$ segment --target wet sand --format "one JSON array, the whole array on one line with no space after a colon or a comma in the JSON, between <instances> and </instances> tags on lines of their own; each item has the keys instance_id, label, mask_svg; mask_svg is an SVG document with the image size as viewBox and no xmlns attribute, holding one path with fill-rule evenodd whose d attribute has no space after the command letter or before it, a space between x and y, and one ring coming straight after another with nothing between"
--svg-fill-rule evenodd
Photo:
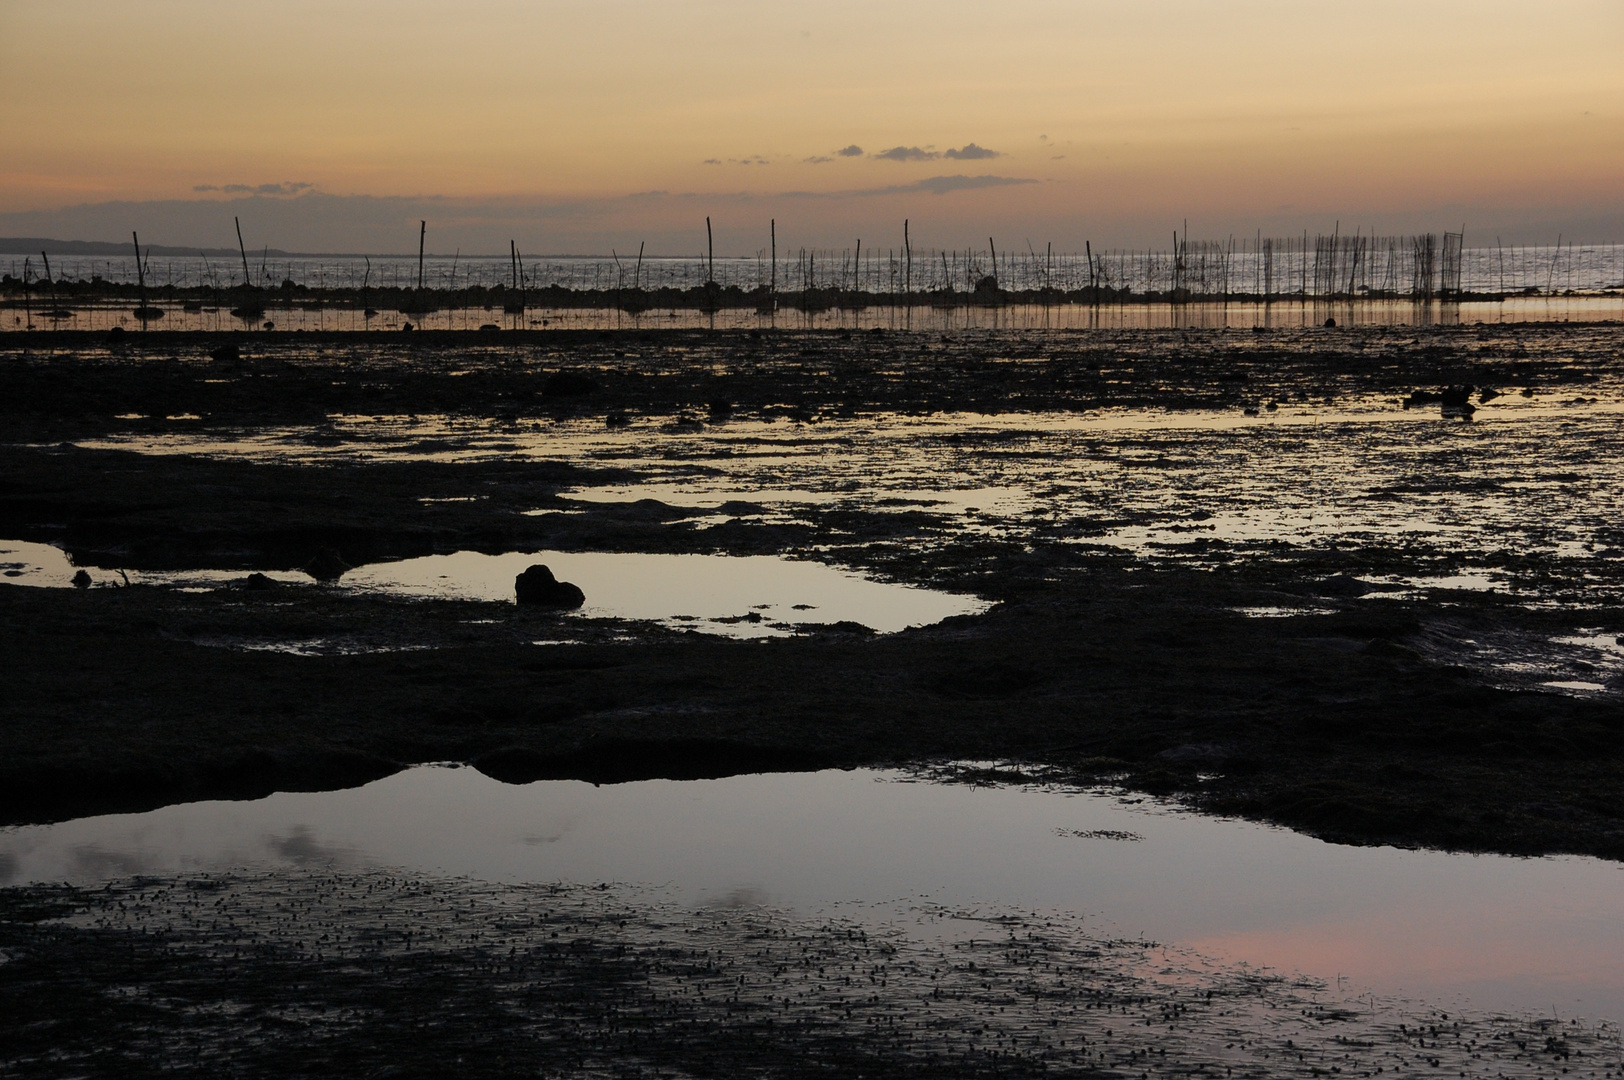
<instances>
[{"instance_id":1,"label":"wet sand","mask_svg":"<svg viewBox=\"0 0 1624 1080\"><path fill-rule=\"evenodd\" d=\"M185 799L359 783L421 760L470 760L502 780L720 775L750 769L1004 758L1040 775L1113 783L1342 840L1513 852L1624 853L1618 768L1624 735L1610 637L1620 635L1617 488L1617 326L1528 326L1275 332L848 334L313 335L57 334L7 340L0 361L0 537L62 544L100 583L88 591L0 588L12 681L3 709L0 816L18 823ZM543 550L811 556L887 579L994 600L991 612L883 637L835 626L767 643L716 641L656 624L559 617L496 603L360 595L322 588L116 588L117 571L292 571L326 548L353 564L463 551ZM653 499L593 501L580 493L663 483L729 491L727 511ZM1471 384L1476 424L1402 398ZM991 490L1025 483L1008 507L909 496L913 489ZM809 501L749 503L749 492L818 488Z\"/></svg>"}]
</instances>

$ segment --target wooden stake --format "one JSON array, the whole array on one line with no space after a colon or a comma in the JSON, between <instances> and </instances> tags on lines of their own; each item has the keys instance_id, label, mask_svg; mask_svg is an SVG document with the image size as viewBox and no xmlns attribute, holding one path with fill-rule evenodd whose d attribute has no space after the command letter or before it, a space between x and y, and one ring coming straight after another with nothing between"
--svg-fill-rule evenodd
<instances>
[{"instance_id":1,"label":"wooden stake","mask_svg":"<svg viewBox=\"0 0 1624 1080\"><path fill-rule=\"evenodd\" d=\"M906 218L904 224L905 270L904 282L905 286L905 293L911 294L911 244L909 236L909 222Z\"/></svg>"},{"instance_id":2,"label":"wooden stake","mask_svg":"<svg viewBox=\"0 0 1624 1080\"><path fill-rule=\"evenodd\" d=\"M708 259L708 271L707 284L714 283L714 251L711 220L709 216L706 217L707 235Z\"/></svg>"},{"instance_id":3,"label":"wooden stake","mask_svg":"<svg viewBox=\"0 0 1624 1080\"><path fill-rule=\"evenodd\" d=\"M418 290L423 289L424 263L424 248L426 237L426 221L420 221L420 240L419 263L419 271L417 285Z\"/></svg>"},{"instance_id":4,"label":"wooden stake","mask_svg":"<svg viewBox=\"0 0 1624 1080\"><path fill-rule=\"evenodd\" d=\"M234 216L234 222L239 242L239 247L244 273L244 288L250 286L250 276L249 267L246 260L246 254L240 227L240 218Z\"/></svg>"}]
</instances>

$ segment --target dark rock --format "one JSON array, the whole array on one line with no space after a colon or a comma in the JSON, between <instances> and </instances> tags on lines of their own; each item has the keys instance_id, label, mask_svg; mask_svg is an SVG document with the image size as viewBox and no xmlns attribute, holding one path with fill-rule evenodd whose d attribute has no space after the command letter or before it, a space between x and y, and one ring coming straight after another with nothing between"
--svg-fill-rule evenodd
<instances>
[{"instance_id":1,"label":"dark rock","mask_svg":"<svg viewBox=\"0 0 1624 1080\"><path fill-rule=\"evenodd\" d=\"M410 321L402 322L401 330L404 332L414 331L414 326Z\"/></svg>"},{"instance_id":2,"label":"dark rock","mask_svg":"<svg viewBox=\"0 0 1624 1080\"><path fill-rule=\"evenodd\" d=\"M335 549L323 549L311 558L302 568L315 579L324 582L336 580L352 568Z\"/></svg>"},{"instance_id":3,"label":"dark rock","mask_svg":"<svg viewBox=\"0 0 1624 1080\"><path fill-rule=\"evenodd\" d=\"M1323 324L1323 328L1336 328L1337 323L1334 317L1328 317Z\"/></svg>"},{"instance_id":4,"label":"dark rock","mask_svg":"<svg viewBox=\"0 0 1624 1080\"><path fill-rule=\"evenodd\" d=\"M262 573L256 572L251 574L241 582L243 589L253 591L263 591L277 588L277 582Z\"/></svg>"},{"instance_id":5,"label":"dark rock","mask_svg":"<svg viewBox=\"0 0 1624 1080\"><path fill-rule=\"evenodd\" d=\"M79 569L75 574L71 580L74 587L82 589L89 588L92 584L92 580L87 571L83 569Z\"/></svg>"},{"instance_id":6,"label":"dark rock","mask_svg":"<svg viewBox=\"0 0 1624 1080\"><path fill-rule=\"evenodd\" d=\"M605 426L612 429L629 427L630 421L626 414L618 410L614 410L606 414L605 419Z\"/></svg>"},{"instance_id":7,"label":"dark rock","mask_svg":"<svg viewBox=\"0 0 1624 1080\"><path fill-rule=\"evenodd\" d=\"M500 326L495 323L484 323L479 328L479 332L500 332Z\"/></svg>"},{"instance_id":8,"label":"dark rock","mask_svg":"<svg viewBox=\"0 0 1624 1080\"><path fill-rule=\"evenodd\" d=\"M1376 590L1371 585L1351 575L1339 574L1323 579L1316 590L1320 595L1338 597L1357 598Z\"/></svg>"},{"instance_id":9,"label":"dark rock","mask_svg":"<svg viewBox=\"0 0 1624 1080\"><path fill-rule=\"evenodd\" d=\"M240 352L237 344L228 342L210 351L209 356L214 360L220 362L237 362L240 358Z\"/></svg>"},{"instance_id":10,"label":"dark rock","mask_svg":"<svg viewBox=\"0 0 1624 1080\"><path fill-rule=\"evenodd\" d=\"M518 603L558 609L571 609L580 607L585 599L583 591L572 583L558 581L547 565L533 564L515 578L515 592Z\"/></svg>"},{"instance_id":11,"label":"dark rock","mask_svg":"<svg viewBox=\"0 0 1624 1080\"><path fill-rule=\"evenodd\" d=\"M826 765L826 760L814 751L761 747L721 740L691 738L664 740L609 739L591 743L569 753L542 752L525 747L508 747L477 757L471 764L482 773L506 784L524 784L545 779L577 778L594 783L616 783L657 778L680 780L705 779L748 773L818 769Z\"/></svg>"},{"instance_id":12,"label":"dark rock","mask_svg":"<svg viewBox=\"0 0 1624 1080\"><path fill-rule=\"evenodd\" d=\"M1469 386L1453 386L1437 392L1415 389L1402 403L1406 409L1435 404L1450 408L1461 408L1470 406L1469 398L1475 387Z\"/></svg>"}]
</instances>

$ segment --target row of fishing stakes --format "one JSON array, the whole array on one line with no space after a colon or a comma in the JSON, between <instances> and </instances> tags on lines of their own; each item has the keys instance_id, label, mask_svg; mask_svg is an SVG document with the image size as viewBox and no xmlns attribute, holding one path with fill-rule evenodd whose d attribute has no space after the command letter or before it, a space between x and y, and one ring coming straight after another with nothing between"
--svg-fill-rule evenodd
<instances>
[{"instance_id":1,"label":"row of fishing stakes","mask_svg":"<svg viewBox=\"0 0 1624 1080\"><path fill-rule=\"evenodd\" d=\"M1025 257L998 251L991 236L986 249L931 252L929 280L915 291L910 219L903 220L901 248L875 257L860 237L853 252L800 250L797 289L802 304L865 303L867 297L931 295L933 304L960 293L1035 293L1045 300L1104 303L1317 299L1435 299L1470 294L1555 293L1564 258L1570 291L1577 262L1587 260L1595 269L1585 289L1624 288L1618 274L1603 281L1593 275L1612 273L1620 252L1587 247L1574 258L1575 245L1561 236L1556 250L1494 247L1466 252L1464 230L1388 238L1365 230L1277 238L1195 242L1187 227L1174 231L1172 251L1117 250L1098 255L1087 240L1083 254L1057 256L1051 243L1040 256L1029 240ZM593 284L579 284L580 266L559 266L552 281L560 290L613 288L633 308L652 305L643 276L647 242L640 243L630 283L617 250L612 250L611 284L605 285L591 266ZM701 306L720 305L724 288L753 288L736 274L724 284L715 259L713 220L706 218L707 247L697 265ZM769 267L758 266L755 305L763 313L776 309L784 276L778 274L776 219L769 220ZM534 278L514 240L510 240L510 294L503 307L521 312ZM267 244L257 276L248 259L240 218L233 218L245 291L269 285ZM134 230L141 308L149 319L162 317L144 292L153 267ZM695 264L679 260L662 265L660 288L694 289L695 281L680 271ZM405 288L427 294L426 220L420 220L417 270ZM260 300L246 294L238 306L246 314L263 310ZM348 287L371 288L372 263L366 255L364 280ZM58 278L52 265L44 276L55 290ZM455 288L460 250L452 262L451 281ZM1472 257L1472 283L1465 282L1469 253ZM421 294L409 306L430 303ZM477 273L490 285L488 268Z\"/></svg>"}]
</instances>

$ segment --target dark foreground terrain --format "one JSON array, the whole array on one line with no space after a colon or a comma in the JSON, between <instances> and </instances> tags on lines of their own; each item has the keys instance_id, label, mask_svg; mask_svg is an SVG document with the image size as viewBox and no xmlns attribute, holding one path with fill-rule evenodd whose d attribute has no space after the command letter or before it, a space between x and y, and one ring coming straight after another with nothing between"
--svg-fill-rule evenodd
<instances>
[{"instance_id":1,"label":"dark foreground terrain","mask_svg":"<svg viewBox=\"0 0 1624 1080\"><path fill-rule=\"evenodd\" d=\"M1622 1068L1617 1026L1577 1020L1473 1016L1372 996L1353 997L1318 982L1217 965L1151 942L1100 939L1065 918L1002 916L966 940L933 939L844 920L812 920L751 906L683 910L624 886L513 886L298 871L122 884L93 891L37 887L0 891L0 1069L5 1076L476 1077L539 1076L1197 1077L1330 1076L1612 1077Z\"/></svg>"},{"instance_id":2,"label":"dark foreground terrain","mask_svg":"<svg viewBox=\"0 0 1624 1080\"><path fill-rule=\"evenodd\" d=\"M1622 632L1618 472L1619 329L1558 326L1286 333L414 335L13 335L0 353L0 538L61 544L79 564L107 571L292 570L327 549L352 564L458 550L592 550L806 555L998 602L991 612L883 637L840 625L759 643L472 601L402 599L307 584L248 591L239 580L199 592L155 583L73 590L0 586L6 692L0 699L0 820L19 824L184 800L358 784L415 762L464 759L503 781L569 776L600 781L849 765L1002 759L1048 777L1117 784L1350 842L1624 857L1624 685L1602 657L1555 659L1540 650L1580 625L1603 641ZM925 502L893 507L862 493L779 512L737 499L719 521L657 500L583 504L562 497L574 488L683 476L760 489L792 449L806 465L794 484L843 483L890 459L886 424L935 415L971 419L912 448L921 487L1045 481L1036 508L996 522ZM1019 431L1026 418L1277 414L1382 409L1409 424L1393 447L1318 427L1170 435L1106 429L1067 438ZM1343 512L1386 514L1367 529L1293 540L1202 533L1231 504L1285 499L1338 482ZM1535 411L1499 427L1440 416L1438 392L1461 386ZM410 437L371 442L354 417L409 420ZM1513 575L1517 588L1473 591L1447 584L1467 571ZM1180 534L1136 551L1104 540L1141 526ZM1442 505L1449 527L1404 533L1403 521ZM586 446L582 431L622 432L619 449ZM275 648L309 639L328 643L308 656ZM922 474L952 456L952 476Z\"/></svg>"}]
</instances>

